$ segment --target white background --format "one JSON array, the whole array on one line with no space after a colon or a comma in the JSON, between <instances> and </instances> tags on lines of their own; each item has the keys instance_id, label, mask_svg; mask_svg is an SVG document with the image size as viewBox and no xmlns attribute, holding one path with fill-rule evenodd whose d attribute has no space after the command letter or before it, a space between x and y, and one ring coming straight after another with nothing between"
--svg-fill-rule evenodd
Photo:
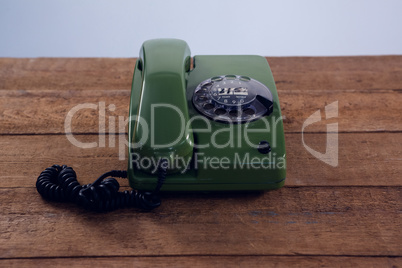
<instances>
[{"instance_id":1,"label":"white background","mask_svg":"<svg viewBox=\"0 0 402 268\"><path fill-rule=\"evenodd\" d=\"M0 0L0 57L136 57L143 41L154 38L167 37L179 38L187 41L193 54L257 54L267 56L317 56L402 54L402 1L392 0L326 0L226 1L213 0L199 1L174 1L150 0L134 1L116 0L112 1L90 0L45 0L41 1L27 0Z\"/></svg>"}]
</instances>

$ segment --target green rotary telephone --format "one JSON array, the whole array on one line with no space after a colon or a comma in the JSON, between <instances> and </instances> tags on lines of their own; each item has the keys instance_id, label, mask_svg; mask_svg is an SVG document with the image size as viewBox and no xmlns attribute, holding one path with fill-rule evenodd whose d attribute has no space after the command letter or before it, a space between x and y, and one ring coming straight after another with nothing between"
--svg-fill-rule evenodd
<instances>
[{"instance_id":1,"label":"green rotary telephone","mask_svg":"<svg viewBox=\"0 0 402 268\"><path fill-rule=\"evenodd\" d=\"M283 186L286 175L286 157L283 124L276 86L269 66L264 56L244 55L195 56L191 59L190 50L185 41L174 39L156 39L147 41L143 44L134 71L129 116L129 152L128 177L132 188L150 191L158 185L157 173L162 165L166 175L161 190L168 191L261 190L274 189Z\"/></svg>"}]
</instances>

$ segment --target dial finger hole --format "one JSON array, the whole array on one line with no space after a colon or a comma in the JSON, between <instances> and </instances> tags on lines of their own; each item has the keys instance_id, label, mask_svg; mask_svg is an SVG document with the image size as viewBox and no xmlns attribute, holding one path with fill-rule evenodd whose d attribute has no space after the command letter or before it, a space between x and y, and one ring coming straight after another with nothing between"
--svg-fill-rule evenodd
<instances>
[{"instance_id":1,"label":"dial finger hole","mask_svg":"<svg viewBox=\"0 0 402 268\"><path fill-rule=\"evenodd\" d=\"M197 101L198 102L203 102L207 100L208 100L207 96L201 95L202 96L198 96Z\"/></svg>"},{"instance_id":2,"label":"dial finger hole","mask_svg":"<svg viewBox=\"0 0 402 268\"><path fill-rule=\"evenodd\" d=\"M244 110L243 108L243 113L249 116L251 116L255 114L255 111L251 108L245 108Z\"/></svg>"},{"instance_id":3,"label":"dial finger hole","mask_svg":"<svg viewBox=\"0 0 402 268\"><path fill-rule=\"evenodd\" d=\"M208 87L209 87L213 84L209 82L209 83L204 84L203 83L202 88L208 89Z\"/></svg>"},{"instance_id":4,"label":"dial finger hole","mask_svg":"<svg viewBox=\"0 0 402 268\"><path fill-rule=\"evenodd\" d=\"M231 110L229 113L230 116L233 117L238 117L239 115L239 111L237 110Z\"/></svg>"},{"instance_id":5,"label":"dial finger hole","mask_svg":"<svg viewBox=\"0 0 402 268\"><path fill-rule=\"evenodd\" d=\"M207 103L203 105L203 107L205 110L209 110L215 107L214 105L210 103Z\"/></svg>"},{"instance_id":6,"label":"dial finger hole","mask_svg":"<svg viewBox=\"0 0 402 268\"><path fill-rule=\"evenodd\" d=\"M226 75L225 77L228 79L236 79L236 75Z\"/></svg>"},{"instance_id":7,"label":"dial finger hole","mask_svg":"<svg viewBox=\"0 0 402 268\"><path fill-rule=\"evenodd\" d=\"M198 95L202 94L206 94L208 91L208 89L203 87L203 88L200 89L196 91L197 96Z\"/></svg>"},{"instance_id":8,"label":"dial finger hole","mask_svg":"<svg viewBox=\"0 0 402 268\"><path fill-rule=\"evenodd\" d=\"M226 114L226 110L222 108L219 108L217 109L213 112L217 115L222 115Z\"/></svg>"},{"instance_id":9,"label":"dial finger hole","mask_svg":"<svg viewBox=\"0 0 402 268\"><path fill-rule=\"evenodd\" d=\"M216 82L224 80L222 79L224 78L218 76L216 77L211 78L211 81Z\"/></svg>"}]
</instances>

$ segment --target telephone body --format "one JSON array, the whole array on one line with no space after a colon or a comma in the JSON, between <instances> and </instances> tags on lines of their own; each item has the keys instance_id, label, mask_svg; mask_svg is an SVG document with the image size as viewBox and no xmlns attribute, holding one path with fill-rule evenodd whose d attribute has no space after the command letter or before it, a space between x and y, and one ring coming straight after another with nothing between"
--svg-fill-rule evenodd
<instances>
[{"instance_id":1,"label":"telephone body","mask_svg":"<svg viewBox=\"0 0 402 268\"><path fill-rule=\"evenodd\" d=\"M246 55L208 55L191 57L190 50L186 42L176 39L155 39L144 42L134 69L129 114L129 153L127 170L130 186L139 190L152 191L158 182L156 172L161 159L165 159L167 176L161 191L215 191L238 190L268 190L283 187L286 176L286 158L283 125L277 91L272 73L266 59L262 56Z\"/></svg>"}]
</instances>

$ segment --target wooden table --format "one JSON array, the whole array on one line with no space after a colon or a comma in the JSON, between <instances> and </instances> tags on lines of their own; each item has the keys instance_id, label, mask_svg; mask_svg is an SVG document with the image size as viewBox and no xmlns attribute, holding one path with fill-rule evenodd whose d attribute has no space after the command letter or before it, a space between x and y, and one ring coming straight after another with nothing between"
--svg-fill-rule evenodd
<instances>
[{"instance_id":1,"label":"wooden table","mask_svg":"<svg viewBox=\"0 0 402 268\"><path fill-rule=\"evenodd\" d=\"M88 212L72 204L47 202L40 197L35 188L35 181L41 170L55 163L70 165L76 170L80 183L90 183L102 173L112 169L126 169L126 160L118 160L119 147L109 147L109 136L114 137L116 142L127 134L125 129L100 135L106 140L106 146L87 149L77 148L68 141L64 128L64 120L69 110L78 104L89 103L106 106L106 127L110 117L122 116L127 119L132 75L135 59L109 59L103 58L81 59L57 58L17 59L0 58L0 209L0 266L80 266L91 267L95 265L124 266L242 266L246 267L293 266L359 266L388 267L402 265L402 208L401 203L402 145L402 56L380 56L376 57L312 57L268 58L277 84L284 120L288 162L288 176L285 188L261 194L255 193L201 194L195 193L163 194L163 206L150 213L142 213L135 209L123 209L105 214ZM312 155L303 147L301 132L303 121L320 108L323 120L306 128L304 138L308 146L323 153L326 147L326 124L339 123L339 163L337 167L329 166ZM76 139L83 142L99 142L98 128L99 110L85 109L74 115L72 131ZM338 100L338 117L325 120L324 107ZM115 109L109 109L110 104L115 105ZM120 180L127 187L127 181Z\"/></svg>"}]
</instances>

